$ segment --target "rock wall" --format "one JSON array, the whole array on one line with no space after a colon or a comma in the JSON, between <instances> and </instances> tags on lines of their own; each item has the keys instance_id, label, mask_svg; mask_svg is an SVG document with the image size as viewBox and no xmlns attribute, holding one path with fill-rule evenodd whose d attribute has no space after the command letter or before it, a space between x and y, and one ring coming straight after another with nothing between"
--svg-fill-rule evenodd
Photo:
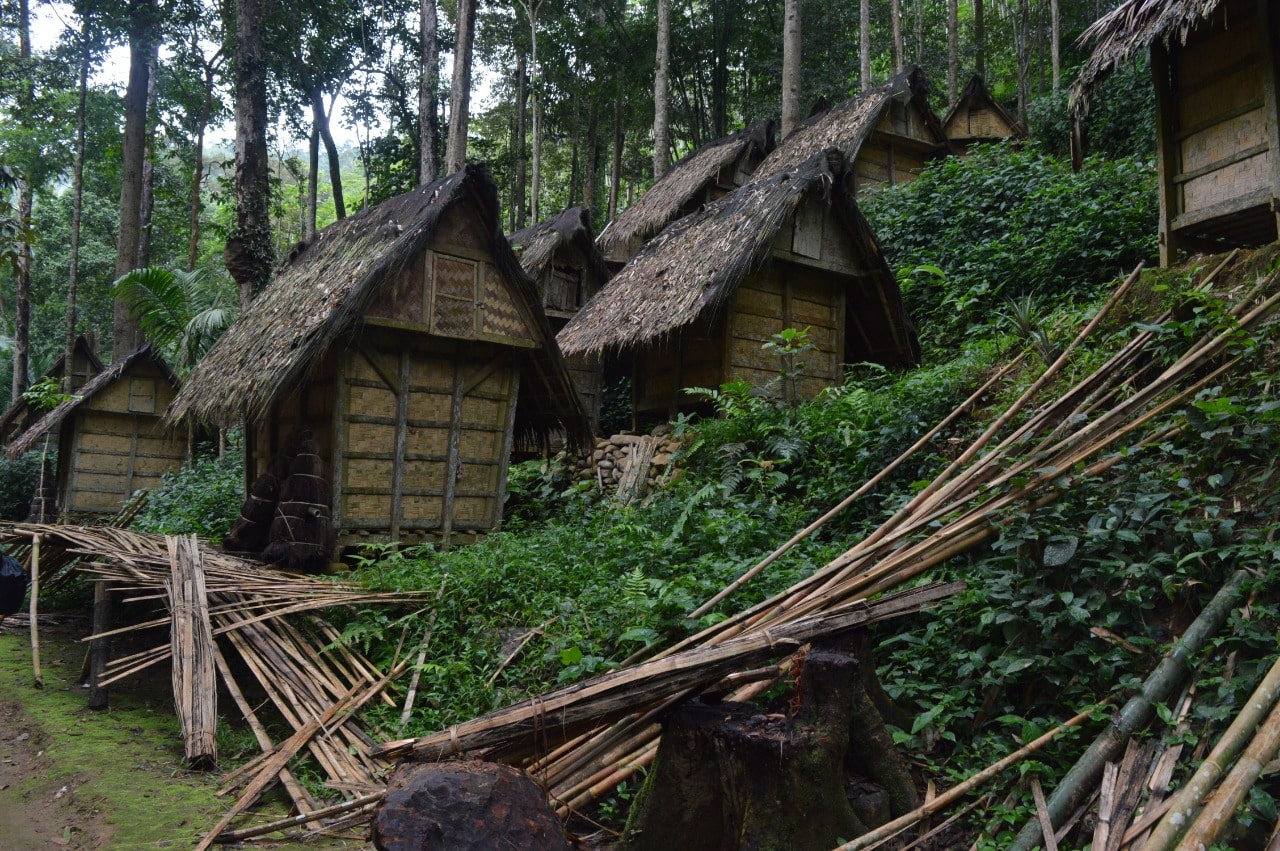
<instances>
[{"instance_id":1,"label":"rock wall","mask_svg":"<svg viewBox=\"0 0 1280 851\"><path fill-rule=\"evenodd\" d=\"M656 427L651 435L624 433L599 439L590 456L567 455L562 458L574 483L587 481L596 483L603 491L611 493L621 490L620 498L629 499L648 492L653 488L672 480L680 474L679 466L673 463L673 457L688 439L673 437L669 424Z\"/></svg>"}]
</instances>

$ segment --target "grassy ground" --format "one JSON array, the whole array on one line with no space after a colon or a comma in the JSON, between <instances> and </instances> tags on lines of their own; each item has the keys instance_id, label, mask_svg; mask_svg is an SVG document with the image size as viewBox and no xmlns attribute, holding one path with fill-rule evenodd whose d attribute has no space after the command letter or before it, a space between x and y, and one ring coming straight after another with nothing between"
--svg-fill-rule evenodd
<instances>
[{"instance_id":1,"label":"grassy ground","mask_svg":"<svg viewBox=\"0 0 1280 851\"><path fill-rule=\"evenodd\" d=\"M82 621L67 621L41 628L44 689L34 688L27 623L11 620L0 626L0 849L122 849L189 848L226 812L233 800L215 796L221 775L187 771L183 766L181 741L165 671L112 690L110 709L98 713L86 709L86 693L78 683L85 647L74 638L87 632ZM263 842L261 848L366 848L361 839L318 838L303 843ZM276 818L286 814L280 802L268 802L261 817Z\"/></svg>"}]
</instances>

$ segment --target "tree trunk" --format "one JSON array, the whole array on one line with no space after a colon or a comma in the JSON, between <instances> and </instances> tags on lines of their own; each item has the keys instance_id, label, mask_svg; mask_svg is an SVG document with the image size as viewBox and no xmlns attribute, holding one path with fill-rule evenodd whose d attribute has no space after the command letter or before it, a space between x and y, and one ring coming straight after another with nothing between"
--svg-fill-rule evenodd
<instances>
[{"instance_id":1,"label":"tree trunk","mask_svg":"<svg viewBox=\"0 0 1280 851\"><path fill-rule=\"evenodd\" d=\"M130 49L130 69L125 98L125 126L122 144L122 178L119 211L119 232L114 273L117 279L136 268L141 238L145 154L146 150L147 100L155 21L158 11L153 0L132 0L129 7ZM113 336L113 360L129 353L142 342L139 323L125 304L117 300L114 311Z\"/></svg>"},{"instance_id":2,"label":"tree trunk","mask_svg":"<svg viewBox=\"0 0 1280 851\"><path fill-rule=\"evenodd\" d=\"M948 105L954 104L958 98L959 66L958 36L959 32L958 11L958 0L948 0L948 16L947 29L948 51Z\"/></svg>"},{"instance_id":3,"label":"tree trunk","mask_svg":"<svg viewBox=\"0 0 1280 851\"><path fill-rule=\"evenodd\" d=\"M152 231L154 204L154 144L157 89L156 73L158 53L158 44L152 43L148 66L147 98L142 190L139 214L139 243L135 268L145 268L151 265Z\"/></svg>"},{"instance_id":4,"label":"tree trunk","mask_svg":"<svg viewBox=\"0 0 1280 851\"><path fill-rule=\"evenodd\" d=\"M870 43L871 39L870 16L870 0L860 0L860 33L859 37L860 47L860 84L863 92L869 91L872 85L871 66L871 54Z\"/></svg>"},{"instance_id":5,"label":"tree trunk","mask_svg":"<svg viewBox=\"0 0 1280 851\"><path fill-rule=\"evenodd\" d=\"M728 134L729 94L730 73L729 68L729 55L733 38L733 16L727 8L725 0L712 0L712 8L714 39L714 65L712 73L712 138L720 138Z\"/></svg>"},{"instance_id":6,"label":"tree trunk","mask_svg":"<svg viewBox=\"0 0 1280 851\"><path fill-rule=\"evenodd\" d=\"M653 167L653 176L655 181L661 178L668 170L670 159L669 113L670 33L670 0L658 0L656 55L654 80Z\"/></svg>"},{"instance_id":7,"label":"tree trunk","mask_svg":"<svg viewBox=\"0 0 1280 851\"><path fill-rule=\"evenodd\" d=\"M188 251L186 270L193 271L197 263L200 238L200 220L202 208L203 161L204 141L209 115L207 104L202 110L199 119L193 147L191 189L189 199L189 228Z\"/></svg>"},{"instance_id":8,"label":"tree trunk","mask_svg":"<svg viewBox=\"0 0 1280 851\"><path fill-rule=\"evenodd\" d=\"M1049 8L1051 37L1050 43L1051 61L1051 76L1052 94L1057 95L1060 90L1060 5L1059 0L1050 0Z\"/></svg>"},{"instance_id":9,"label":"tree trunk","mask_svg":"<svg viewBox=\"0 0 1280 851\"><path fill-rule=\"evenodd\" d=\"M600 155L599 132L599 104L596 98L592 96L588 109L584 166L582 201L583 205L590 213L594 214L599 180L599 159Z\"/></svg>"},{"instance_id":10,"label":"tree trunk","mask_svg":"<svg viewBox=\"0 0 1280 851\"><path fill-rule=\"evenodd\" d=\"M274 249L269 217L270 193L267 139L266 68L263 36L264 0L236 0L235 40L236 200L236 226L226 246L225 263L238 285L241 310L246 309L252 297L269 282L274 261Z\"/></svg>"},{"instance_id":11,"label":"tree trunk","mask_svg":"<svg viewBox=\"0 0 1280 851\"><path fill-rule=\"evenodd\" d=\"M315 235L317 230L318 206L318 180L320 137L318 128L313 119L313 125L309 134L308 155L308 166L306 178L306 194L303 225L304 239L311 240Z\"/></svg>"},{"instance_id":12,"label":"tree trunk","mask_svg":"<svg viewBox=\"0 0 1280 851\"><path fill-rule=\"evenodd\" d=\"M974 28L975 70L978 76L985 78L986 74L985 61L986 50L985 39L984 4L984 0L973 0Z\"/></svg>"},{"instance_id":13,"label":"tree trunk","mask_svg":"<svg viewBox=\"0 0 1280 851\"><path fill-rule=\"evenodd\" d=\"M515 183L513 195L513 231L524 227L526 220L527 153L526 148L528 130L527 125L527 111L528 91L525 55L522 50L518 50L516 58L516 114Z\"/></svg>"},{"instance_id":14,"label":"tree trunk","mask_svg":"<svg viewBox=\"0 0 1280 851\"><path fill-rule=\"evenodd\" d=\"M338 152L329 127L329 117L323 101L323 93L317 88L312 88L310 96L314 124L323 142L327 157L332 195L335 204L336 218L340 220L346 217L342 186L341 171Z\"/></svg>"},{"instance_id":15,"label":"tree trunk","mask_svg":"<svg viewBox=\"0 0 1280 851\"><path fill-rule=\"evenodd\" d=\"M621 174L625 137L622 116L621 95L615 95L613 114L613 139L611 169L607 220L612 221L617 217L621 183Z\"/></svg>"},{"instance_id":16,"label":"tree trunk","mask_svg":"<svg viewBox=\"0 0 1280 851\"><path fill-rule=\"evenodd\" d=\"M457 12L456 33L451 91L448 142L446 154L446 171L450 174L464 169L466 162L473 45L477 6L477 0L459 0Z\"/></svg>"},{"instance_id":17,"label":"tree trunk","mask_svg":"<svg viewBox=\"0 0 1280 851\"><path fill-rule=\"evenodd\" d=\"M75 145L72 180L72 216L70 232L68 287L66 299L66 325L64 343L65 364L62 391L68 393L72 391L74 342L76 335L78 279L83 201L83 179L86 136L87 80L91 56L90 34L87 21L83 21L81 32L81 64L79 69Z\"/></svg>"},{"instance_id":18,"label":"tree trunk","mask_svg":"<svg viewBox=\"0 0 1280 851\"><path fill-rule=\"evenodd\" d=\"M1031 71L1030 19L1031 15L1030 0L1017 0L1013 17L1017 89L1017 120L1025 126L1028 105L1030 97Z\"/></svg>"},{"instance_id":19,"label":"tree trunk","mask_svg":"<svg viewBox=\"0 0 1280 851\"><path fill-rule=\"evenodd\" d=\"M804 113L801 103L802 33L801 0L784 0L783 62L782 69L782 101L780 134L785 139L798 125L803 119Z\"/></svg>"},{"instance_id":20,"label":"tree trunk","mask_svg":"<svg viewBox=\"0 0 1280 851\"><path fill-rule=\"evenodd\" d=\"M903 55L904 51L903 36L901 21L901 0L891 0L892 52L892 62L895 75L904 69Z\"/></svg>"},{"instance_id":21,"label":"tree trunk","mask_svg":"<svg viewBox=\"0 0 1280 851\"><path fill-rule=\"evenodd\" d=\"M16 261L15 302L15 331L13 343L13 370L11 399L17 401L28 388L29 362L29 341L31 314L30 303L30 265L31 261L30 232L32 205L32 193L28 178L23 176L18 188L17 216L23 235L20 241L18 257Z\"/></svg>"},{"instance_id":22,"label":"tree trunk","mask_svg":"<svg viewBox=\"0 0 1280 851\"><path fill-rule=\"evenodd\" d=\"M917 65L923 65L924 57L924 32L925 4L924 0L916 0L915 38L916 44L915 56L914 60Z\"/></svg>"},{"instance_id":23,"label":"tree trunk","mask_svg":"<svg viewBox=\"0 0 1280 851\"><path fill-rule=\"evenodd\" d=\"M531 74L532 124L532 167L530 201L531 222L535 224L540 221L540 203L542 152L541 98L540 93L542 87L538 53L538 38L537 15L541 0L531 0L526 6L531 36L530 70Z\"/></svg>"},{"instance_id":24,"label":"tree trunk","mask_svg":"<svg viewBox=\"0 0 1280 851\"><path fill-rule=\"evenodd\" d=\"M438 136L437 105L439 78L438 18L436 0L420 0L420 10L421 63L419 97L419 184L426 184L436 179L439 168L437 157Z\"/></svg>"}]
</instances>

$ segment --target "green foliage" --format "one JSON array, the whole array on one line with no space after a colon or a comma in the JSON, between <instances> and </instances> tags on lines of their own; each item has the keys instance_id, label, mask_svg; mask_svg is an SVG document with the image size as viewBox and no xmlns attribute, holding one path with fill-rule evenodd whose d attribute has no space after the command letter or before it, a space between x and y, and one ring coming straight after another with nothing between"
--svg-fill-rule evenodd
<instances>
[{"instance_id":1,"label":"green foliage","mask_svg":"<svg viewBox=\"0 0 1280 851\"><path fill-rule=\"evenodd\" d=\"M237 314L235 286L226 276L216 278L201 270L189 272L150 267L131 271L113 284L114 294L139 320L146 337L160 348L162 354L180 374L190 370L234 320Z\"/></svg>"},{"instance_id":2,"label":"green foliage","mask_svg":"<svg viewBox=\"0 0 1280 851\"><path fill-rule=\"evenodd\" d=\"M42 412L51 410L61 404L74 398L73 394L61 392L61 381L53 377L47 377L33 384L22 394L22 398L33 410Z\"/></svg>"},{"instance_id":3,"label":"green foliage","mask_svg":"<svg viewBox=\"0 0 1280 851\"><path fill-rule=\"evenodd\" d=\"M1149 162L1089 160L1081 173L1073 174L1067 164L1032 147L1020 151L1002 145L977 147L967 159L949 158L928 165L918 181L873 195L863 206L893 267L914 270L904 278L904 298L929 359L946 357L960 338L991 333L988 324L1001 299L1049 293L1059 305L1093 298L1096 286L1154 254L1156 211L1155 176Z\"/></svg>"},{"instance_id":4,"label":"green foliage","mask_svg":"<svg viewBox=\"0 0 1280 851\"><path fill-rule=\"evenodd\" d=\"M1122 66L1100 85L1091 99L1089 113L1082 120L1086 153L1109 159L1132 157L1147 160L1154 158L1156 137L1154 93L1148 56L1144 53ZM1047 94L1031 102L1028 119L1032 138L1042 149L1061 158L1069 157L1073 122L1068 112L1067 91L1057 95Z\"/></svg>"},{"instance_id":5,"label":"green foliage","mask_svg":"<svg viewBox=\"0 0 1280 851\"><path fill-rule=\"evenodd\" d=\"M13 521L22 520L27 516L41 469L41 453L34 451L25 454L17 459L11 460L5 455L0 457L0 519Z\"/></svg>"},{"instance_id":6,"label":"green foliage","mask_svg":"<svg viewBox=\"0 0 1280 851\"><path fill-rule=\"evenodd\" d=\"M243 473L244 465L243 449L237 441L230 444L222 456L200 456L177 472L165 475L163 486L150 494L147 504L134 520L133 527L140 531L161 534L196 534L218 542L227 533L238 514L244 493Z\"/></svg>"}]
</instances>

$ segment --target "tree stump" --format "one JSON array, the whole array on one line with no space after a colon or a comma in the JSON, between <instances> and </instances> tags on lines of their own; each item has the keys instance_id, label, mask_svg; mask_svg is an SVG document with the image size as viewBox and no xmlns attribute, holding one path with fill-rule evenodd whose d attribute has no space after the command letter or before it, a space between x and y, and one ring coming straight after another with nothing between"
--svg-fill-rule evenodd
<instances>
[{"instance_id":1,"label":"tree stump","mask_svg":"<svg viewBox=\"0 0 1280 851\"><path fill-rule=\"evenodd\" d=\"M856 658L847 654L814 649L804 656L789 713L767 715L748 703L688 704L667 717L657 758L629 819L622 846L627 851L659 851L676 847L688 851L770 851L825 851L867 831L846 794L846 763L886 788L893 816L905 811L903 801L915 798L910 775L892 747L892 740L862 687Z\"/></svg>"}]
</instances>

